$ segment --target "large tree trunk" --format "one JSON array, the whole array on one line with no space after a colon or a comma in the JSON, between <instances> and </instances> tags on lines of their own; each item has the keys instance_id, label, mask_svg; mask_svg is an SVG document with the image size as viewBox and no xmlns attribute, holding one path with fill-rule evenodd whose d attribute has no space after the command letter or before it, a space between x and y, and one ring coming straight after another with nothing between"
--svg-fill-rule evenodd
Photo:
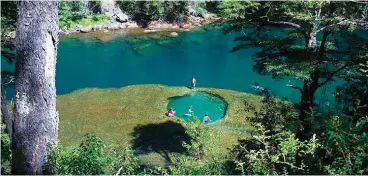
<instances>
[{"instance_id":1,"label":"large tree trunk","mask_svg":"<svg viewBox=\"0 0 368 176\"><path fill-rule=\"evenodd\" d=\"M4 118L4 123L5 121L7 131L10 138L10 140L12 140L13 126L12 119L13 121L12 116L9 110L8 103L6 101L6 94L5 89L2 85L1 88L1 110L3 118Z\"/></svg>"},{"instance_id":2,"label":"large tree trunk","mask_svg":"<svg viewBox=\"0 0 368 176\"><path fill-rule=\"evenodd\" d=\"M57 144L58 132L58 116L56 107L55 71L58 35L58 1L21 1L19 6L18 17L18 22L16 39L16 66L15 89L15 110L13 148L13 163L12 172L16 174L42 174L43 167L47 159L48 151L48 145Z\"/></svg>"},{"instance_id":3,"label":"large tree trunk","mask_svg":"<svg viewBox=\"0 0 368 176\"><path fill-rule=\"evenodd\" d=\"M319 65L315 66L314 70L311 74L311 76L310 80L304 80L304 84L301 93L300 111L299 116L299 120L301 124L297 131L296 136L299 140L303 141L308 140L311 135L312 126L311 121L312 108L314 107L314 95L317 90L319 86L320 70ZM317 50L316 46L317 44L316 34L315 29L316 31L318 27L315 26L319 24L315 24L314 28L313 26L313 31L309 34L309 38L307 42L306 40L307 45L307 49L312 50ZM324 50L325 41L323 41L321 45L322 46L323 44L323 47L319 48ZM316 57L317 56L310 56L312 57ZM323 55L319 56L318 57L323 57L321 56ZM328 36L323 36L326 37ZM325 37L324 40L326 39Z\"/></svg>"},{"instance_id":4,"label":"large tree trunk","mask_svg":"<svg viewBox=\"0 0 368 176\"><path fill-rule=\"evenodd\" d=\"M314 106L314 95L318 88L318 79L316 80L308 81L304 81L303 91L302 92L299 118L301 125L301 126L298 130L296 135L299 140L303 141L308 140L311 135L312 127L311 120L310 118L312 114L312 109Z\"/></svg>"}]
</instances>

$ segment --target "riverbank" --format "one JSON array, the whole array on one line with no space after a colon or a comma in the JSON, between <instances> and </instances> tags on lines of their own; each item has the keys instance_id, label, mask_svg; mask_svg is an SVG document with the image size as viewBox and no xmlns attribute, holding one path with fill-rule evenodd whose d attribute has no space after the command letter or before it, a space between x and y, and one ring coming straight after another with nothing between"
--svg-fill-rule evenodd
<instances>
[{"instance_id":1,"label":"riverbank","mask_svg":"<svg viewBox=\"0 0 368 176\"><path fill-rule=\"evenodd\" d=\"M185 95L192 91L185 87L171 87L160 85L137 85L133 86L127 86L119 89L113 88L102 89L92 88L82 89L66 95L57 96L57 108L60 120L59 127L59 141L64 146L77 145L85 134L91 132L95 132L110 146L120 147L140 145L133 149L137 152L142 164L153 164L161 166L167 161L157 152L166 149L170 152L176 152L175 148L164 148L170 146L182 146L181 141L176 141L175 136L179 134L185 134L182 126L183 120L175 118L170 119L165 115L170 97ZM254 104L258 107L261 99L261 97L245 93L230 90L210 88L199 88L198 91L203 91L220 96L228 103L228 107L225 117L217 123L208 126L220 132L221 146L218 147L226 153L227 149L232 147L236 144L238 139L246 137L252 128L245 118L249 113L242 110L244 101ZM157 151L151 151L148 146L155 144ZM145 139L144 136L151 136ZM145 141L140 141L143 137Z\"/></svg>"},{"instance_id":2,"label":"riverbank","mask_svg":"<svg viewBox=\"0 0 368 176\"><path fill-rule=\"evenodd\" d=\"M79 25L78 26L66 29L59 29L59 35L66 35L76 33L86 33L94 31L102 31L107 32L113 30L125 29L140 28L144 28L143 33L155 32L167 30L184 31L189 31L194 28L199 28L204 24L220 20L220 18L213 14L209 14L202 17L188 16L185 22L179 23L170 23L162 21L152 21L145 27L143 27L134 21L119 22L115 20L109 20L103 23L89 26L85 26ZM172 36L176 36L174 33Z\"/></svg>"}]
</instances>

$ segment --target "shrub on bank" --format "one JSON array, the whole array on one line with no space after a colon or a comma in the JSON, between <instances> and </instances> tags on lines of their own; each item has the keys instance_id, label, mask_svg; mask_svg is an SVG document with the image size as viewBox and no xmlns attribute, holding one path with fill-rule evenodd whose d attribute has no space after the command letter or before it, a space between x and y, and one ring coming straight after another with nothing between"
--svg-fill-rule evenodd
<instances>
[{"instance_id":1,"label":"shrub on bank","mask_svg":"<svg viewBox=\"0 0 368 176\"><path fill-rule=\"evenodd\" d=\"M94 133L90 133L85 136L78 148L70 147L65 149L61 146L57 147L51 154L48 159L48 163L46 164L45 169L46 174L71 175L90 175L113 174L130 175L137 174L138 167L139 167L137 158L133 155L133 151L129 148L126 148L118 152L118 150L114 148L108 151L105 151L106 148L104 142Z\"/></svg>"}]
</instances>

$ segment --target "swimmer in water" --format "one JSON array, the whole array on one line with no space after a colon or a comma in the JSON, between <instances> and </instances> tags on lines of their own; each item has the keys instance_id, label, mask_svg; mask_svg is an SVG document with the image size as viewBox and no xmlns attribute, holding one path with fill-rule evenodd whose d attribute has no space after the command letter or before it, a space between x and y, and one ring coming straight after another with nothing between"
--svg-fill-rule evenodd
<instances>
[{"instance_id":1,"label":"swimmer in water","mask_svg":"<svg viewBox=\"0 0 368 176\"><path fill-rule=\"evenodd\" d=\"M191 105L188 109L187 113L184 115L188 116L192 116L193 111L192 110Z\"/></svg>"},{"instance_id":2,"label":"swimmer in water","mask_svg":"<svg viewBox=\"0 0 368 176\"><path fill-rule=\"evenodd\" d=\"M207 114L206 112L204 115L203 124L206 124L210 122L211 120Z\"/></svg>"},{"instance_id":3,"label":"swimmer in water","mask_svg":"<svg viewBox=\"0 0 368 176\"><path fill-rule=\"evenodd\" d=\"M260 92L265 91L265 88L261 87L258 82L255 82L254 85L249 86L249 88L255 90L255 91Z\"/></svg>"}]
</instances>

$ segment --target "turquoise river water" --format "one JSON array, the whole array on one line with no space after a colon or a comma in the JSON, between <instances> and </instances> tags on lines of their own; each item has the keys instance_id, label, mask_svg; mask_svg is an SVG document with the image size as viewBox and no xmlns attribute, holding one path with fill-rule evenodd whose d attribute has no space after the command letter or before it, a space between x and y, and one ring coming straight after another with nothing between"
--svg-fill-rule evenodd
<instances>
[{"instance_id":1,"label":"turquoise river water","mask_svg":"<svg viewBox=\"0 0 368 176\"><path fill-rule=\"evenodd\" d=\"M129 85L144 84L161 84L169 86L188 86L193 75L197 80L197 87L210 87L228 89L245 92L256 93L250 86L256 82L263 87L267 88L279 97L286 97L293 102L298 102L301 94L296 90L285 86L290 79L275 80L270 76L262 76L253 71L253 64L252 57L258 48L247 49L232 53L228 52L237 44L233 40L235 36L243 35L239 33L223 34L223 29L211 26L189 32L180 32L178 37L174 38L162 33L142 34L132 34L124 32L119 32L100 34L80 34L60 37L58 48L56 71L56 86L58 95L67 94L79 89L95 87L100 88L118 88ZM10 65L6 60L2 59L2 70L14 70L14 64ZM333 90L327 86L327 89L320 89L328 94ZM301 82L290 80L299 86ZM7 94L13 94L11 90Z\"/></svg>"}]
</instances>

